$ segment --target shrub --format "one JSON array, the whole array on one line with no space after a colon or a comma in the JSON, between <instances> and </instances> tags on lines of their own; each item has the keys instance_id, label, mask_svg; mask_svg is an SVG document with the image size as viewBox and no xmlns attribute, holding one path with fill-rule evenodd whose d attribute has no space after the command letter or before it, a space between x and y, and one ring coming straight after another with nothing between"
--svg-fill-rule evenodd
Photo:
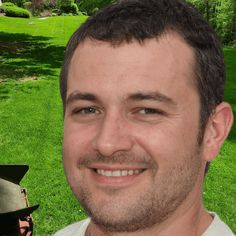
<instances>
[{"instance_id":1,"label":"shrub","mask_svg":"<svg viewBox=\"0 0 236 236\"><path fill-rule=\"evenodd\" d=\"M75 1L78 3L78 8L79 6L80 11L87 12L88 15L90 15L94 14L97 10L98 9L99 9L107 5L108 4L113 2L115 0L88 0L90 1L86 0L81 0L77 1L79 0Z\"/></svg>"},{"instance_id":2,"label":"shrub","mask_svg":"<svg viewBox=\"0 0 236 236\"><path fill-rule=\"evenodd\" d=\"M87 12L81 11L79 11L78 15L81 16L88 16Z\"/></svg>"},{"instance_id":3,"label":"shrub","mask_svg":"<svg viewBox=\"0 0 236 236\"><path fill-rule=\"evenodd\" d=\"M43 0L43 8L46 10L50 10L56 7L56 2L58 1L54 0Z\"/></svg>"},{"instance_id":4,"label":"shrub","mask_svg":"<svg viewBox=\"0 0 236 236\"><path fill-rule=\"evenodd\" d=\"M74 0L57 0L57 6L61 7L62 6L71 6L74 2Z\"/></svg>"},{"instance_id":5,"label":"shrub","mask_svg":"<svg viewBox=\"0 0 236 236\"><path fill-rule=\"evenodd\" d=\"M22 7L23 5L24 0L9 0L5 1L6 2L2 1L3 2L5 2L3 4L7 3L11 3L17 6Z\"/></svg>"},{"instance_id":6,"label":"shrub","mask_svg":"<svg viewBox=\"0 0 236 236\"><path fill-rule=\"evenodd\" d=\"M14 3L10 2L5 2L1 5L6 6L12 6L12 7L16 6Z\"/></svg>"},{"instance_id":7,"label":"shrub","mask_svg":"<svg viewBox=\"0 0 236 236\"><path fill-rule=\"evenodd\" d=\"M15 6L3 6L3 9L6 16L12 17L16 17L29 18L30 16L30 12L28 10Z\"/></svg>"},{"instance_id":8,"label":"shrub","mask_svg":"<svg viewBox=\"0 0 236 236\"><path fill-rule=\"evenodd\" d=\"M59 9L54 8L54 9L51 10L52 14L52 16L60 15L58 14L60 13Z\"/></svg>"},{"instance_id":9,"label":"shrub","mask_svg":"<svg viewBox=\"0 0 236 236\"><path fill-rule=\"evenodd\" d=\"M71 13L75 14L73 15L78 15L79 12L77 4L73 3L71 6Z\"/></svg>"},{"instance_id":10,"label":"shrub","mask_svg":"<svg viewBox=\"0 0 236 236\"><path fill-rule=\"evenodd\" d=\"M53 10L52 8L52 13L58 13L59 11L59 9L55 8Z\"/></svg>"},{"instance_id":11,"label":"shrub","mask_svg":"<svg viewBox=\"0 0 236 236\"><path fill-rule=\"evenodd\" d=\"M23 5L25 9L30 10L32 9L32 2L26 1L28 2L24 2Z\"/></svg>"},{"instance_id":12,"label":"shrub","mask_svg":"<svg viewBox=\"0 0 236 236\"><path fill-rule=\"evenodd\" d=\"M69 13L67 14L72 13L74 15L78 15L79 12L78 7L74 2L73 4L69 5L61 5L60 7L60 11L63 13Z\"/></svg>"}]
</instances>

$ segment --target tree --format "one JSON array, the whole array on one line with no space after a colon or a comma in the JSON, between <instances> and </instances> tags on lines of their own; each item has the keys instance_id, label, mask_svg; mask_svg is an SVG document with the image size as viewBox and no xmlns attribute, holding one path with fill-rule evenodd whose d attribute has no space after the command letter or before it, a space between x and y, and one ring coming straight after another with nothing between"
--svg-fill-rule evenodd
<instances>
[{"instance_id":1,"label":"tree","mask_svg":"<svg viewBox=\"0 0 236 236\"><path fill-rule=\"evenodd\" d=\"M61 13L71 13L75 15L78 15L79 12L78 7L74 2L74 0L59 0L57 1L57 5L59 8Z\"/></svg>"},{"instance_id":2,"label":"tree","mask_svg":"<svg viewBox=\"0 0 236 236\"><path fill-rule=\"evenodd\" d=\"M76 2L80 10L80 11L85 12L89 15L91 15L97 10L105 6L114 1L115 0L79 0L79 1L77 0Z\"/></svg>"},{"instance_id":3,"label":"tree","mask_svg":"<svg viewBox=\"0 0 236 236\"><path fill-rule=\"evenodd\" d=\"M188 2L192 3L205 17L216 31L217 33L220 37L223 43L227 44L235 40L236 28L235 23L236 25L236 1L234 0L188 0Z\"/></svg>"},{"instance_id":4,"label":"tree","mask_svg":"<svg viewBox=\"0 0 236 236\"><path fill-rule=\"evenodd\" d=\"M32 6L31 4L32 8L32 12L35 16L36 15L40 13L41 10L42 12L43 6L43 0L32 0Z\"/></svg>"}]
</instances>

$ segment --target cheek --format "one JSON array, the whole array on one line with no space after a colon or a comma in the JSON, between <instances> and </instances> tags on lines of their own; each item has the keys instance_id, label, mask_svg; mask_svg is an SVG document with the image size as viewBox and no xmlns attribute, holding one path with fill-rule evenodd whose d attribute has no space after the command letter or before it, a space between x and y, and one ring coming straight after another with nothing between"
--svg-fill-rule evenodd
<instances>
[{"instance_id":1,"label":"cheek","mask_svg":"<svg viewBox=\"0 0 236 236\"><path fill-rule=\"evenodd\" d=\"M92 127L88 127L80 126L78 124L71 122L65 122L64 127L63 153L63 159L64 167L68 181L69 181L70 185L74 185L75 182L76 184L78 177L82 173L78 172L78 162L82 156L86 155L89 151L91 147L92 134L95 132L92 129Z\"/></svg>"},{"instance_id":2,"label":"cheek","mask_svg":"<svg viewBox=\"0 0 236 236\"><path fill-rule=\"evenodd\" d=\"M171 160L177 160L183 158L188 153L195 147L197 138L197 127L190 126L185 124L182 122L176 124L170 123L160 124L155 127L151 127L144 129L139 129L136 133L136 141L151 157L157 161L158 166L165 162L169 162Z\"/></svg>"},{"instance_id":3,"label":"cheek","mask_svg":"<svg viewBox=\"0 0 236 236\"><path fill-rule=\"evenodd\" d=\"M67 179L75 194L77 195L78 183L83 179L82 172L78 170L78 164L77 164L80 159L80 157L86 154L88 150L89 142L89 135L87 135L92 133L87 129L83 129L76 124L74 124L71 122L65 122L64 127L63 153L63 159L64 167Z\"/></svg>"},{"instance_id":4,"label":"cheek","mask_svg":"<svg viewBox=\"0 0 236 236\"><path fill-rule=\"evenodd\" d=\"M74 123L70 121L71 122L65 122L64 129L64 139L63 146L64 154L69 157L73 159L73 158L77 158L85 154L88 152L95 134L96 134L96 130L94 126L88 125L81 125L74 122Z\"/></svg>"}]
</instances>

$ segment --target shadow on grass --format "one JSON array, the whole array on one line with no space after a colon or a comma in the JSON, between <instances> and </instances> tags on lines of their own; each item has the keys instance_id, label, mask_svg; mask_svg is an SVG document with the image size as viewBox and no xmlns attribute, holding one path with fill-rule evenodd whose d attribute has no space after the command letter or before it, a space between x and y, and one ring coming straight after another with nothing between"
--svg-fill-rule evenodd
<instances>
[{"instance_id":1,"label":"shadow on grass","mask_svg":"<svg viewBox=\"0 0 236 236\"><path fill-rule=\"evenodd\" d=\"M50 76L55 76L55 69L61 68L60 67L63 59L63 55L65 47L56 45L50 44L50 37L36 36L28 35L30 34L12 33L0 32L0 57L1 59L0 76L1 81L17 81L23 78L36 77L46 77L50 80Z\"/></svg>"},{"instance_id":2,"label":"shadow on grass","mask_svg":"<svg viewBox=\"0 0 236 236\"><path fill-rule=\"evenodd\" d=\"M49 79L55 76L56 70L60 68L63 58L65 47L50 44L50 37L34 36L28 34L0 32L0 57L2 61L0 68L0 80L7 81L17 81L23 78L34 77L38 78L43 77ZM236 49L225 49L225 57L226 61L228 82L226 88L226 101L235 106L236 104L236 83L234 79L235 77L236 59ZM5 86L0 86L0 99L4 100L9 98L9 89ZM236 120L229 135L228 140L236 142ZM234 112L235 120L236 118L236 112Z\"/></svg>"}]
</instances>

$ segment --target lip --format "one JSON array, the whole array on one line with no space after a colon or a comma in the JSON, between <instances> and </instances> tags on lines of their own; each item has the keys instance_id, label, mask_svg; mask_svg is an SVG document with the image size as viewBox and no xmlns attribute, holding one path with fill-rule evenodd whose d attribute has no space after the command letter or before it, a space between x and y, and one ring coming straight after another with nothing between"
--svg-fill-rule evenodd
<instances>
[{"instance_id":1,"label":"lip","mask_svg":"<svg viewBox=\"0 0 236 236\"><path fill-rule=\"evenodd\" d=\"M96 163L89 165L88 168L93 169L98 169L115 170L128 170L143 169L147 169L147 166L145 165L137 164L133 165L135 164L118 164L120 163L114 164L99 163Z\"/></svg>"}]
</instances>

